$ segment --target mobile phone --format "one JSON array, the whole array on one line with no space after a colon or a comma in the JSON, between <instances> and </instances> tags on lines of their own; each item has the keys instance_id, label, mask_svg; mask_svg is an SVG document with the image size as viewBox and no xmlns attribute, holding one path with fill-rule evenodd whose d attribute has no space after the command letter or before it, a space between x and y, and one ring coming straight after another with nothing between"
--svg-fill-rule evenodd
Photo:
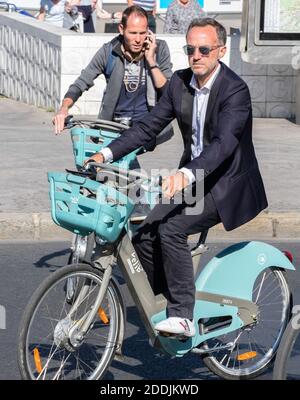
<instances>
[{"instance_id":1,"label":"mobile phone","mask_svg":"<svg viewBox=\"0 0 300 400\"><path fill-rule=\"evenodd\" d=\"M152 41L151 36L151 34L149 32L149 30L145 39L145 41L143 45L143 47L145 50L149 49L149 42L151 42Z\"/></svg>"}]
</instances>

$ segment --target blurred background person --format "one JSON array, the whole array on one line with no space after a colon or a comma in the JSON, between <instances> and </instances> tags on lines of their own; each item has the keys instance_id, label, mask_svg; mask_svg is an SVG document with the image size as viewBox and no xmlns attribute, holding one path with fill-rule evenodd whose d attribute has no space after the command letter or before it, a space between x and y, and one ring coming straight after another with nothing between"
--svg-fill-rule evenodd
<instances>
[{"instance_id":1,"label":"blurred background person","mask_svg":"<svg viewBox=\"0 0 300 400\"><path fill-rule=\"evenodd\" d=\"M206 12L201 8L197 0L173 0L169 5L167 9L166 18L163 33L180 34L185 34L190 23L193 19L197 18L201 18L206 16Z\"/></svg>"},{"instance_id":2,"label":"blurred background person","mask_svg":"<svg viewBox=\"0 0 300 400\"><path fill-rule=\"evenodd\" d=\"M66 13L64 23L64 27L71 29L78 30L76 28L79 23L80 26L80 17L83 21L83 26L80 30L86 33L95 33L94 12L96 9L97 4L97 0L67 0L65 4L65 9Z\"/></svg>"},{"instance_id":3,"label":"blurred background person","mask_svg":"<svg viewBox=\"0 0 300 400\"><path fill-rule=\"evenodd\" d=\"M148 14L148 18L149 30L155 33L156 31L156 22L155 18L156 12L156 0L127 0L128 7L134 5L139 6L144 9L147 13Z\"/></svg>"},{"instance_id":4,"label":"blurred background person","mask_svg":"<svg viewBox=\"0 0 300 400\"><path fill-rule=\"evenodd\" d=\"M65 0L41 0L39 13L37 17L38 20L47 22L58 27L63 27L64 16L65 10Z\"/></svg>"},{"instance_id":5,"label":"blurred background person","mask_svg":"<svg viewBox=\"0 0 300 400\"><path fill-rule=\"evenodd\" d=\"M98 0L97 3L96 10L96 14L99 19L113 19L119 21L121 21L122 16L122 12L121 11L113 12L110 13L103 9L103 2L102 0Z\"/></svg>"}]
</instances>

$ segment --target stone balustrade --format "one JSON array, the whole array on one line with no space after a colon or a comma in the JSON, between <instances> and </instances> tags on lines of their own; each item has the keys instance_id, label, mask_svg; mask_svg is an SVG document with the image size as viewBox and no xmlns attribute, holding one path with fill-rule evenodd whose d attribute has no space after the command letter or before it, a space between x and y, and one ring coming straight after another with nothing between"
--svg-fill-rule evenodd
<instances>
[{"instance_id":1,"label":"stone balustrade","mask_svg":"<svg viewBox=\"0 0 300 400\"><path fill-rule=\"evenodd\" d=\"M30 104L50 110L56 110L69 86L78 76L98 49L106 42L112 39L113 35L109 34L80 34L60 28L14 13L0 13L0 94ZM254 115L258 117L293 117L295 113L295 89L296 73L291 66L277 66L253 65L242 61L238 46L239 36L228 37L227 54L223 61L239 74L248 83L252 98ZM84 93L70 111L74 114L98 114L105 85L105 78L101 76L95 80L95 84L89 91ZM185 43L185 37L181 35L158 35L158 37L166 40L169 46L174 70L187 67L187 58L183 52L182 47Z\"/></svg>"}]
</instances>

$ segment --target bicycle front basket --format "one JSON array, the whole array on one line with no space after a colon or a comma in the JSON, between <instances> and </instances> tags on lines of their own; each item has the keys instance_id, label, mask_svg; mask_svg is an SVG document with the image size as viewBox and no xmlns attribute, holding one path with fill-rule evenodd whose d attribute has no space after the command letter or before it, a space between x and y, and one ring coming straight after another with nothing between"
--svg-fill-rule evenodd
<instances>
[{"instance_id":1,"label":"bicycle front basket","mask_svg":"<svg viewBox=\"0 0 300 400\"><path fill-rule=\"evenodd\" d=\"M112 132L108 132L100 130L84 128L72 128L71 131L71 136L73 148L73 152L76 166L79 167L83 165L84 161L90 157L95 153L100 151L103 147L108 145L111 141L119 136L119 134Z\"/></svg>"},{"instance_id":2,"label":"bicycle front basket","mask_svg":"<svg viewBox=\"0 0 300 400\"><path fill-rule=\"evenodd\" d=\"M73 152L77 168L83 166L85 160L89 158L94 154L100 151L104 147L108 146L111 142L120 136L120 134L115 132L111 132L104 130L100 130L84 128L72 128L71 131L71 136L73 148ZM136 153L138 152L138 148L137 150L127 155L113 164L120 167L120 168L127 169L132 161L136 159Z\"/></svg>"},{"instance_id":3,"label":"bicycle front basket","mask_svg":"<svg viewBox=\"0 0 300 400\"><path fill-rule=\"evenodd\" d=\"M50 185L51 210L52 218L56 224L70 231L84 236L93 232L103 239L109 242L114 242L119 236L133 209L134 205L126 195L121 193L114 188L88 178L67 173L57 173L51 172L47 174Z\"/></svg>"}]
</instances>

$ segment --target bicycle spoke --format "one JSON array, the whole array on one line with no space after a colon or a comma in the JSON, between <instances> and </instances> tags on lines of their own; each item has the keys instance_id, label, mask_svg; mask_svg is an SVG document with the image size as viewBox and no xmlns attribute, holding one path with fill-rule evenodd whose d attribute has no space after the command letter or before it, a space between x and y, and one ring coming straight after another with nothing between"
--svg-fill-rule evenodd
<instances>
[{"instance_id":1,"label":"bicycle spoke","mask_svg":"<svg viewBox=\"0 0 300 400\"><path fill-rule=\"evenodd\" d=\"M65 364L68 359L71 355L71 353L69 353L67 357L62 361L60 366L58 370L53 379L54 380L58 380L59 377L63 367L64 367Z\"/></svg>"},{"instance_id":2,"label":"bicycle spoke","mask_svg":"<svg viewBox=\"0 0 300 400\"><path fill-rule=\"evenodd\" d=\"M265 274L264 274L261 281L258 291L257 297L256 298L255 303L257 303L259 297L262 287L265 277Z\"/></svg>"},{"instance_id":3,"label":"bicycle spoke","mask_svg":"<svg viewBox=\"0 0 300 400\"><path fill-rule=\"evenodd\" d=\"M103 310L108 319L109 323L102 323L100 316L96 315L84 337L79 343L77 331L91 311L100 289L102 282L96 273L68 273L69 268L73 270L76 266L71 266L66 269L66 275L61 279L54 282L37 303L32 322L30 323L26 341L27 363L32 379L94 379L105 370L117 347L117 326L116 321L118 309L109 285L102 302ZM78 285L75 289L72 305L66 302L66 281L71 278L77 279ZM77 304L76 300L81 292L84 297ZM70 311L73 306L72 318L70 318ZM82 292L84 285L88 292ZM82 268L92 268L84 266Z\"/></svg>"},{"instance_id":4,"label":"bicycle spoke","mask_svg":"<svg viewBox=\"0 0 300 400\"><path fill-rule=\"evenodd\" d=\"M224 376L236 377L236 379L241 376L255 376L265 369L272 360L275 354L289 316L289 305L290 297L289 290L282 272L274 269L269 268L261 273L256 280L252 293L252 298L258 307L257 319L253 324L242 328L234 332L223 335L215 339L208 340L205 346L211 349L213 347L211 343L223 346L229 342L234 344L234 348L229 351L217 351L206 357L204 357L204 361L211 370L224 378Z\"/></svg>"}]
</instances>

